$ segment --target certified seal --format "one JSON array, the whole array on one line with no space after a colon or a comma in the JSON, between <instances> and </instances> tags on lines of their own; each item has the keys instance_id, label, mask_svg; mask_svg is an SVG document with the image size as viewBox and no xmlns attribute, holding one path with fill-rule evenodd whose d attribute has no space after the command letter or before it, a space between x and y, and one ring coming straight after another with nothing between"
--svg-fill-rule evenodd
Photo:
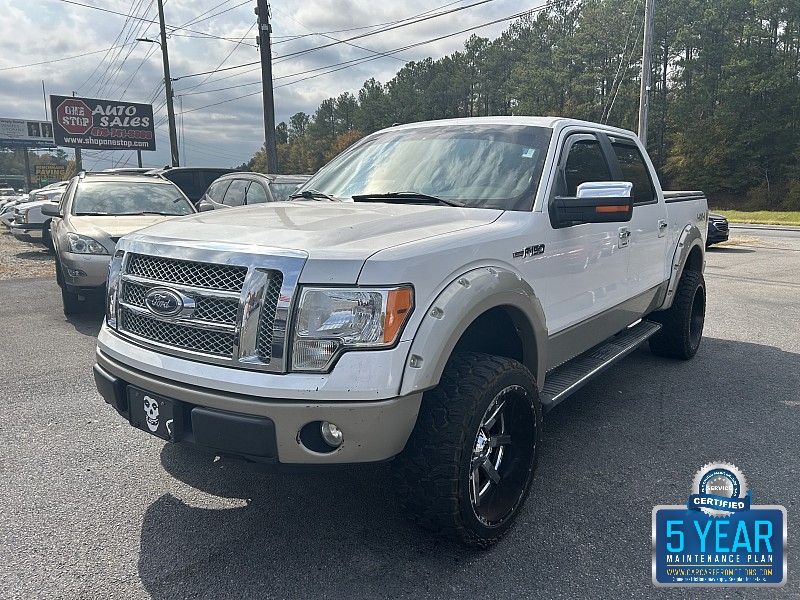
<instances>
[{"instance_id":1,"label":"certified seal","mask_svg":"<svg viewBox=\"0 0 800 600\"><path fill-rule=\"evenodd\" d=\"M742 472L732 463L709 463L700 468L696 473L693 481L692 494L687 505L690 509L700 510L706 514L714 517L727 516L740 511L749 510L750 506L751 494L748 490L745 478Z\"/></svg>"}]
</instances>

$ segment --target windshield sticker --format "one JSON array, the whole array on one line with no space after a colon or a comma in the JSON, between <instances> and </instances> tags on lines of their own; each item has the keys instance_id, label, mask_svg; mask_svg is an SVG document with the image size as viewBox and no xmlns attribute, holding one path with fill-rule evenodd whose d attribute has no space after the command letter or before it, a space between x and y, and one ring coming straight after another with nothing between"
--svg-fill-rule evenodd
<instances>
[{"instance_id":1,"label":"windshield sticker","mask_svg":"<svg viewBox=\"0 0 800 600\"><path fill-rule=\"evenodd\" d=\"M535 153L535 149L531 148L525 148L522 154L523 159L524 158L533 158Z\"/></svg>"}]
</instances>

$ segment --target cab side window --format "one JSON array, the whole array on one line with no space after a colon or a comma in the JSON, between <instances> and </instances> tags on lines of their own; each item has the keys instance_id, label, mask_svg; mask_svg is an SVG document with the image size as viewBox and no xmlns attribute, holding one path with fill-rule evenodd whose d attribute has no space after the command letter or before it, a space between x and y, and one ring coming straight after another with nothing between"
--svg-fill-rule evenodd
<instances>
[{"instance_id":1,"label":"cab side window","mask_svg":"<svg viewBox=\"0 0 800 600\"><path fill-rule=\"evenodd\" d=\"M617 139L612 141L612 146L617 157L622 174L622 179L633 184L632 192L634 204L648 204L656 201L655 189L647 167L638 148L634 143Z\"/></svg>"},{"instance_id":2,"label":"cab side window","mask_svg":"<svg viewBox=\"0 0 800 600\"><path fill-rule=\"evenodd\" d=\"M613 180L599 143L596 138L589 139L588 137L580 139L569 145L569 153L565 164L564 173L566 188L566 196L574 198L577 194L577 188L582 183L588 182L609 181Z\"/></svg>"},{"instance_id":3,"label":"cab side window","mask_svg":"<svg viewBox=\"0 0 800 600\"><path fill-rule=\"evenodd\" d=\"M248 181L244 180L234 180L230 185L225 195L223 202L225 205L234 207L243 205Z\"/></svg>"}]
</instances>

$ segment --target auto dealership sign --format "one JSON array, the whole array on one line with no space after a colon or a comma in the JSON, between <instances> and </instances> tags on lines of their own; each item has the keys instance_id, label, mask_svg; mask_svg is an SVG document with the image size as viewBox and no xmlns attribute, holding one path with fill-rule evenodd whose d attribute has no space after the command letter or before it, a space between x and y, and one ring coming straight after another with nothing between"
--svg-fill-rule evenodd
<instances>
[{"instance_id":1,"label":"auto dealership sign","mask_svg":"<svg viewBox=\"0 0 800 600\"><path fill-rule=\"evenodd\" d=\"M56 144L60 146L110 150L146 150L151 151L156 149L152 105L110 100L57 96L51 95L50 99L53 118L53 132Z\"/></svg>"}]
</instances>

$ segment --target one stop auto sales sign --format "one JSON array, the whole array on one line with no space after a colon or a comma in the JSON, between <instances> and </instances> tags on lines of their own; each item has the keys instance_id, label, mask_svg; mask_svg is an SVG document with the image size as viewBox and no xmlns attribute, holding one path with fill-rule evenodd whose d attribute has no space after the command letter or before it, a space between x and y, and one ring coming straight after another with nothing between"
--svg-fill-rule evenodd
<instances>
[{"instance_id":1,"label":"one stop auto sales sign","mask_svg":"<svg viewBox=\"0 0 800 600\"><path fill-rule=\"evenodd\" d=\"M152 151L156 150L152 105L110 100L59 96L51 95L50 100L53 119L53 132L55 144L59 146L107 150L141 150Z\"/></svg>"}]
</instances>

